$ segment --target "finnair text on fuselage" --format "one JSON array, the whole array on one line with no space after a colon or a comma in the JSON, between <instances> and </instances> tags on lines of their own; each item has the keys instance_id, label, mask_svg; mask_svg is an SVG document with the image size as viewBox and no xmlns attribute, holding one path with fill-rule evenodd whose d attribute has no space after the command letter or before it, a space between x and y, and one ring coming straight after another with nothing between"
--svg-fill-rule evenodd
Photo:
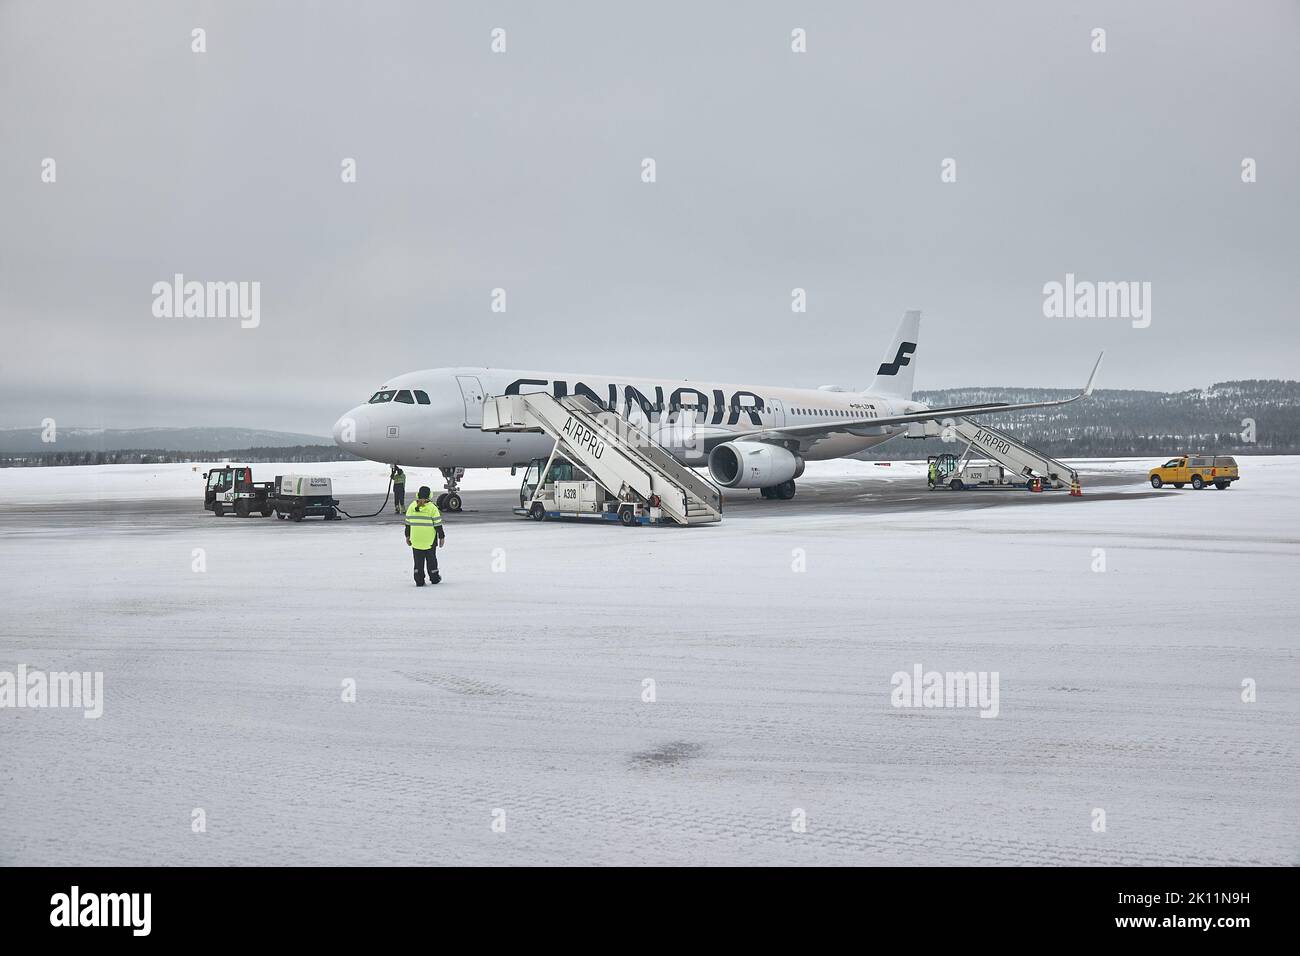
<instances>
[{"instance_id":1,"label":"finnair text on fuselage","mask_svg":"<svg viewBox=\"0 0 1300 956\"><path fill-rule=\"evenodd\" d=\"M644 416L651 421L657 421L663 412L690 408L696 411L699 423L722 424L725 415L727 425L737 425L743 414L755 426L763 425L761 415L771 404L754 392L742 389L734 390L729 397L721 388L698 389L692 386L680 386L667 391L665 386L655 385L653 399L635 386L605 383L599 392L582 381L575 381L571 387L569 381L534 378L516 378L505 387L504 395L516 395L529 386L545 388L557 399L572 394L583 395L607 410L639 408Z\"/></svg>"}]
</instances>

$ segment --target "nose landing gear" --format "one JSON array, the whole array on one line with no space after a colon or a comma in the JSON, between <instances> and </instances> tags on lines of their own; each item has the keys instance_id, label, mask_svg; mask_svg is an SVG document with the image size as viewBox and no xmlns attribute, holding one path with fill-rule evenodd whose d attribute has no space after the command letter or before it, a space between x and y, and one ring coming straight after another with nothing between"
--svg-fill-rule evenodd
<instances>
[{"instance_id":1,"label":"nose landing gear","mask_svg":"<svg viewBox=\"0 0 1300 956\"><path fill-rule=\"evenodd\" d=\"M445 467L440 469L445 479L445 492L439 495L436 500L436 504L439 509L451 512L460 512L462 508L462 500L459 494L459 481L464 475L465 468L451 467Z\"/></svg>"}]
</instances>

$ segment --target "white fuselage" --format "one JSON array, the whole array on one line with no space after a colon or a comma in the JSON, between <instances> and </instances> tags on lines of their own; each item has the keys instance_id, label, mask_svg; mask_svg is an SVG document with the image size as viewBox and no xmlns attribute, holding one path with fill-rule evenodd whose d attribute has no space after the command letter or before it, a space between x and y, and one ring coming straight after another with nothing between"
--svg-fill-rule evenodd
<instances>
[{"instance_id":1,"label":"white fuselage","mask_svg":"<svg viewBox=\"0 0 1300 956\"><path fill-rule=\"evenodd\" d=\"M483 468L519 466L550 453L555 442L544 434L483 432L480 427L485 397L539 391L561 395L578 393L659 426L684 426L693 439L676 446L666 441L665 446L686 464L700 466L713 446L763 428L833 423L840 418L857 421L923 410L925 406L906 399L881 397L853 391L725 384L587 374L460 367L409 372L389 380L372 398L343 414L332 429L337 445L365 459L418 467ZM804 443L796 452L807 461L851 456L904 432L905 426L870 428L854 425L853 431L833 432Z\"/></svg>"}]
</instances>

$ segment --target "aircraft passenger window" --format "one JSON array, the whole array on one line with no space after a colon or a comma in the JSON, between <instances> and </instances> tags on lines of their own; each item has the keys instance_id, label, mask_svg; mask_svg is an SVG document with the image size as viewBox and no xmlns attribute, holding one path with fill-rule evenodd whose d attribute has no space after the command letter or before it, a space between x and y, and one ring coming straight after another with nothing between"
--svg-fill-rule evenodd
<instances>
[{"instance_id":1,"label":"aircraft passenger window","mask_svg":"<svg viewBox=\"0 0 1300 956\"><path fill-rule=\"evenodd\" d=\"M395 397L395 401L406 404L414 404L414 400L409 390L400 390Z\"/></svg>"},{"instance_id":2,"label":"aircraft passenger window","mask_svg":"<svg viewBox=\"0 0 1300 956\"><path fill-rule=\"evenodd\" d=\"M422 390L414 390L414 395L417 402L422 405L427 405L431 404L430 400L426 392Z\"/></svg>"},{"instance_id":3,"label":"aircraft passenger window","mask_svg":"<svg viewBox=\"0 0 1300 956\"><path fill-rule=\"evenodd\" d=\"M392 390L376 392L369 401L370 404L392 402L394 394Z\"/></svg>"}]
</instances>

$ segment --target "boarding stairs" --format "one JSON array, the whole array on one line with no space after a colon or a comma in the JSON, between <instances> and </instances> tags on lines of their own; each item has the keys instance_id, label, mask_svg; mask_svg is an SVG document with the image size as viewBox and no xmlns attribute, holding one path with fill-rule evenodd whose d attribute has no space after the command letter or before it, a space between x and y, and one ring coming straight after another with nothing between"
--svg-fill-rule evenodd
<instances>
[{"instance_id":1,"label":"boarding stairs","mask_svg":"<svg viewBox=\"0 0 1300 956\"><path fill-rule=\"evenodd\" d=\"M1047 487L1062 488L1068 485L1075 494L1080 486L1077 472L1067 465L1040 452L1004 431L967 418L954 419L951 428L969 444L961 457L963 462L974 452L997 462L1011 473L1027 479L1040 478Z\"/></svg>"},{"instance_id":2,"label":"boarding stairs","mask_svg":"<svg viewBox=\"0 0 1300 956\"><path fill-rule=\"evenodd\" d=\"M555 451L586 470L610 495L618 496L627 488L645 502L657 495L664 514L677 524L690 525L721 521L722 490L680 462L645 432L615 412L607 410L584 395L572 395L556 398L545 391L485 398L481 430L491 432L544 432L556 441Z\"/></svg>"}]
</instances>

